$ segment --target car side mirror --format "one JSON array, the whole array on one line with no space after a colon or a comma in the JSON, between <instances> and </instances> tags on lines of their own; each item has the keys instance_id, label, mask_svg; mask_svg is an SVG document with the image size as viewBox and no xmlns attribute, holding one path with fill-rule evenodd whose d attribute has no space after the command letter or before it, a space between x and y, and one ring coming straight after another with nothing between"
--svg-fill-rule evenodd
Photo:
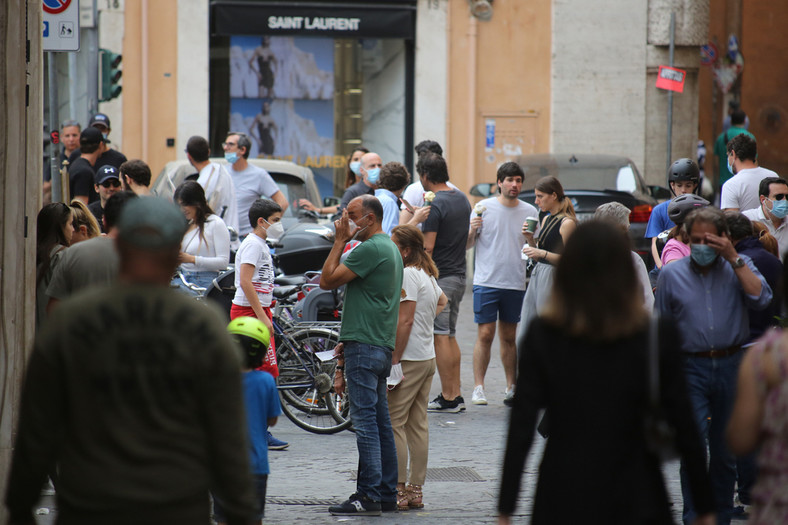
<instances>
[{"instance_id":1,"label":"car side mirror","mask_svg":"<svg viewBox=\"0 0 788 525\"><path fill-rule=\"evenodd\" d=\"M323 207L326 207L337 206L340 204L341 200L339 197L333 196L323 197Z\"/></svg>"},{"instance_id":2,"label":"car side mirror","mask_svg":"<svg viewBox=\"0 0 788 525\"><path fill-rule=\"evenodd\" d=\"M470 194L474 196L487 198L491 196L497 192L497 184L485 183L480 183L471 187Z\"/></svg>"},{"instance_id":3,"label":"car side mirror","mask_svg":"<svg viewBox=\"0 0 788 525\"><path fill-rule=\"evenodd\" d=\"M671 199L672 195L669 189L658 185L650 185L649 188L652 197L660 201L667 200Z\"/></svg>"}]
</instances>

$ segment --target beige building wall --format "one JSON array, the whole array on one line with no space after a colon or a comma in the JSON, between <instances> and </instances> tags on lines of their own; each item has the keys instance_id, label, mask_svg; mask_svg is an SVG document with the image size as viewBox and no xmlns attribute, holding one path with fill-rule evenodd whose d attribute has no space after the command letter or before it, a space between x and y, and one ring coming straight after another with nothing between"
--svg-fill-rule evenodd
<instances>
[{"instance_id":1,"label":"beige building wall","mask_svg":"<svg viewBox=\"0 0 788 525\"><path fill-rule=\"evenodd\" d=\"M497 166L521 153L547 152L549 148L550 127L551 57L551 0L537 0L526 2L518 0L496 0L493 4L494 13L490 21L480 21L470 15L467 2L450 1L448 26L449 46L449 72L446 87L449 108L447 126L447 159L451 180L466 192L476 182L494 182ZM491 149L486 147L486 123L493 121L496 129L495 144Z\"/></svg>"},{"instance_id":2,"label":"beige building wall","mask_svg":"<svg viewBox=\"0 0 788 525\"><path fill-rule=\"evenodd\" d=\"M124 69L123 82L123 151L128 158L141 158L149 164L155 176L163 167L165 163L176 158L177 143L171 147L167 147L167 139L178 137L178 0L141 0L126 3L125 16L125 32L123 42Z\"/></svg>"}]
</instances>

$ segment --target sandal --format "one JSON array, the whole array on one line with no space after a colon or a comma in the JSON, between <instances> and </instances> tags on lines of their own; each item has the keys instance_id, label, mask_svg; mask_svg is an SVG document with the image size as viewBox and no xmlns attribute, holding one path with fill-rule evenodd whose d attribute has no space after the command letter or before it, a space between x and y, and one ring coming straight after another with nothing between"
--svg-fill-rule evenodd
<instances>
[{"instance_id":1,"label":"sandal","mask_svg":"<svg viewBox=\"0 0 788 525\"><path fill-rule=\"evenodd\" d=\"M422 486L418 485L407 485L407 499L409 508L414 509L419 509L424 507L423 501Z\"/></svg>"},{"instance_id":2,"label":"sandal","mask_svg":"<svg viewBox=\"0 0 788 525\"><path fill-rule=\"evenodd\" d=\"M410 509L409 501L408 492L404 484L397 486L397 509L401 511L406 511Z\"/></svg>"}]
</instances>

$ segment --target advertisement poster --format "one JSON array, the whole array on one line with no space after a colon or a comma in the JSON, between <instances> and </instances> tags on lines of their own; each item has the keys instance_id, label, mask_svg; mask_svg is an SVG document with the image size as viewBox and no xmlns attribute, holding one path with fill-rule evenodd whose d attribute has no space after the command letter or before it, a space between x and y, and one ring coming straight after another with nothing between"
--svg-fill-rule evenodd
<instances>
[{"instance_id":1,"label":"advertisement poster","mask_svg":"<svg viewBox=\"0 0 788 525\"><path fill-rule=\"evenodd\" d=\"M299 37L233 36L230 42L230 96L230 130L246 132L253 142L249 157L264 157L288 160L312 168L322 195L333 194L334 140L334 42L332 38Z\"/></svg>"}]
</instances>

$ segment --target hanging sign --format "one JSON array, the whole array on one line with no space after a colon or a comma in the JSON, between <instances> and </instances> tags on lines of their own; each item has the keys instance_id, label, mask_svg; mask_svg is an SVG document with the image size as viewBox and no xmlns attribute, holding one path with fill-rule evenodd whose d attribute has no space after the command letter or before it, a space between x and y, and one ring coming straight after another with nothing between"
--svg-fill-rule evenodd
<instances>
[{"instance_id":1,"label":"hanging sign","mask_svg":"<svg viewBox=\"0 0 788 525\"><path fill-rule=\"evenodd\" d=\"M659 66L659 70L656 83L657 88L678 92L683 92L686 75L686 71L666 66Z\"/></svg>"}]
</instances>

